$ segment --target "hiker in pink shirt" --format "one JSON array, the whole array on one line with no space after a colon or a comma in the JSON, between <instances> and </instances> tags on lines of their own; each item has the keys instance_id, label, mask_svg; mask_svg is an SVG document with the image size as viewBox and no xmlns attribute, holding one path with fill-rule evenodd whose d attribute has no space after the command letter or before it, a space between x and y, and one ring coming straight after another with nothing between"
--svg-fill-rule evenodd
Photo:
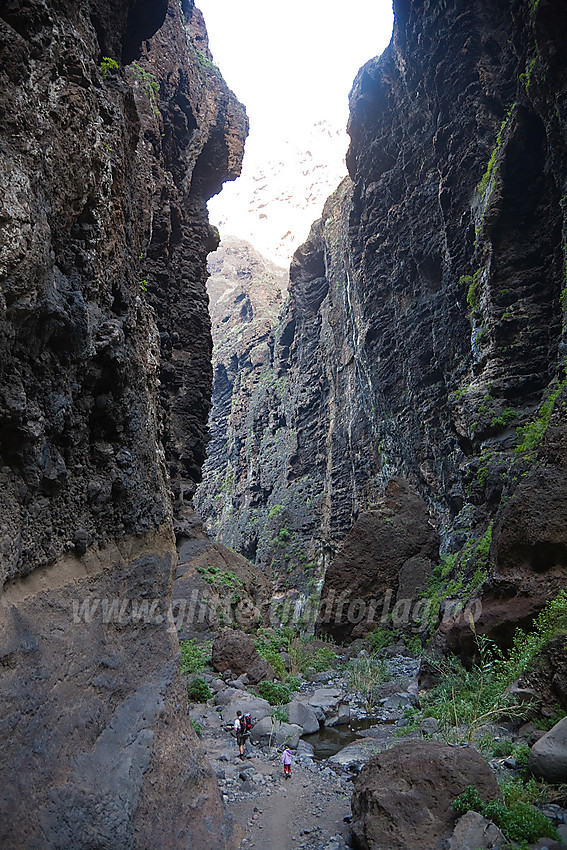
<instances>
[{"instance_id":1,"label":"hiker in pink shirt","mask_svg":"<svg viewBox=\"0 0 567 850\"><path fill-rule=\"evenodd\" d=\"M291 776L291 767L292 757L291 750L287 746L283 753L282 758L282 762L284 769L284 774L286 778Z\"/></svg>"}]
</instances>

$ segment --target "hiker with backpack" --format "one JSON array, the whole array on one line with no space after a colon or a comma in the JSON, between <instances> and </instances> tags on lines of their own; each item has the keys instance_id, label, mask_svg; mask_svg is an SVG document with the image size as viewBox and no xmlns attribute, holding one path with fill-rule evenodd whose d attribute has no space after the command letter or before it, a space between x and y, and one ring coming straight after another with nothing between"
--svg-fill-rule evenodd
<instances>
[{"instance_id":1,"label":"hiker with backpack","mask_svg":"<svg viewBox=\"0 0 567 850\"><path fill-rule=\"evenodd\" d=\"M242 759L246 758L244 754L246 737L251 728L251 718L250 714L244 715L238 709L234 724L234 728L236 735L237 744L239 747L239 757Z\"/></svg>"}]
</instances>

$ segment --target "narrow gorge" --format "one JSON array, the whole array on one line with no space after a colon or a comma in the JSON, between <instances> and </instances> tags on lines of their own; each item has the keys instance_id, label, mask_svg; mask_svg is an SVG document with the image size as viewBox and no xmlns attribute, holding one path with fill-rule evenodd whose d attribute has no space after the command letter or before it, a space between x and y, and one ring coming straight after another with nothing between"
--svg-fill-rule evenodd
<instances>
[{"instance_id":1,"label":"narrow gorge","mask_svg":"<svg viewBox=\"0 0 567 850\"><path fill-rule=\"evenodd\" d=\"M252 797L254 771L280 801L276 733L289 726L297 738L356 719L371 722L337 660L366 659L387 632L394 680L374 692L387 735L385 763L395 776L394 723L402 730L436 672L420 662L424 645L431 657L476 663L480 635L506 652L567 585L567 69L565 0L394 0L394 30L389 48L360 68L350 95L348 170L286 270L265 259L254 246L210 226L206 202L240 174L249 125L246 111L213 63L204 18L193 0L4 0L0 5L0 565L0 845L7 850L244 849L261 814ZM364 808L372 794L374 744L366 742L365 758L339 776L307 755L296 771L316 812L298 811L298 819L324 814L315 794L327 800L345 835L320 841L302 828L302 848L340 850L346 841L375 850L409 847L398 824L396 839L371 834ZM468 758L491 795L500 794L496 780L473 747L453 751L432 737L440 727L417 725L397 765L403 775L412 752L437 752L446 795L464 792ZM543 692L548 721L567 709L564 623L533 678L517 686L523 695ZM227 747L235 710L248 702L256 710L255 767L247 772ZM304 793L295 789L269 835L272 850L294 846L283 822ZM450 839L457 817L446 797L441 845Z\"/></svg>"},{"instance_id":2,"label":"narrow gorge","mask_svg":"<svg viewBox=\"0 0 567 850\"><path fill-rule=\"evenodd\" d=\"M216 355L209 455L196 507L218 539L246 555L275 581L280 620L303 610L310 626L320 604L319 630L340 639L360 637L377 625L386 598L416 601L440 563L453 597L480 600L478 628L506 644L516 626L525 625L564 584L567 561L565 463L565 293L566 289L565 156L565 76L561 55L567 26L560 2L494 2L422 4L396 1L393 39L386 52L360 69L350 97L348 176L326 203L323 215L291 262L288 296L267 337L265 316L232 312L231 336L224 334ZM466 617L446 616L442 625L453 649L469 649L473 637ZM239 344L236 321L247 344ZM266 286L260 274L253 285Z\"/></svg>"}]
</instances>

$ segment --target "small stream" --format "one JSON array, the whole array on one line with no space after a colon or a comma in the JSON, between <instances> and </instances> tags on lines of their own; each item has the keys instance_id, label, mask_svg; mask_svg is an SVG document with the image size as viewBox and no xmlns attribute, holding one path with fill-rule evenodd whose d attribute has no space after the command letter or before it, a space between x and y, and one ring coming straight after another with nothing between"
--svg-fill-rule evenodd
<instances>
[{"instance_id":1,"label":"small stream","mask_svg":"<svg viewBox=\"0 0 567 850\"><path fill-rule=\"evenodd\" d=\"M362 730L366 730L384 721L377 717L366 717L362 718L352 718L349 724L329 727L323 725L319 731L313 734L303 736L303 740L314 747L314 758L318 760L324 760L334 755L346 746L361 737L357 733Z\"/></svg>"}]
</instances>

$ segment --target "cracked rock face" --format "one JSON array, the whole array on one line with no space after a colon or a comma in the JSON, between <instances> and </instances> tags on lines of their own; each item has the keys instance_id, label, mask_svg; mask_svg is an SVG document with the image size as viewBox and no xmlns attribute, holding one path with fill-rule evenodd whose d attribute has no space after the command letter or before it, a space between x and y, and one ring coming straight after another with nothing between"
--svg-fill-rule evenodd
<instances>
[{"instance_id":1,"label":"cracked rock face","mask_svg":"<svg viewBox=\"0 0 567 850\"><path fill-rule=\"evenodd\" d=\"M1 98L0 121L0 480L0 661L0 696L3 740L0 826L3 847L134 847L225 846L229 829L216 783L185 714L186 694L176 672L177 637L168 608L176 556L172 520L194 490L203 457L211 380L211 340L205 288L207 252L216 244L206 216L206 198L238 174L247 124L245 114L210 61L202 17L191 2L96 0L78 3L25 0L0 9Z\"/></svg>"},{"instance_id":2,"label":"cracked rock face","mask_svg":"<svg viewBox=\"0 0 567 850\"><path fill-rule=\"evenodd\" d=\"M306 602L340 589L340 569L328 569L347 534L365 512L387 508L387 482L399 477L427 506L444 554L459 555L465 584L478 587L489 576L480 593L487 631L507 642L515 624L527 622L557 590L565 567L564 480L561 447L565 440L565 203L567 78L560 58L566 38L565 18L558 0L538 4L498 2L419 4L396 1L393 40L383 55L362 67L351 91L349 178L328 201L307 242L296 252L291 266L289 295L267 345L274 353L249 396L246 426L228 417L222 517L214 507L207 516L225 543L245 552L277 580L282 598L297 586ZM397 576L385 575L372 590L375 596L396 588ZM453 644L465 647L467 622L454 624ZM236 409L242 397L235 392L224 405ZM490 551L481 564L482 540ZM541 524L543 502L550 510Z\"/></svg>"}]
</instances>

